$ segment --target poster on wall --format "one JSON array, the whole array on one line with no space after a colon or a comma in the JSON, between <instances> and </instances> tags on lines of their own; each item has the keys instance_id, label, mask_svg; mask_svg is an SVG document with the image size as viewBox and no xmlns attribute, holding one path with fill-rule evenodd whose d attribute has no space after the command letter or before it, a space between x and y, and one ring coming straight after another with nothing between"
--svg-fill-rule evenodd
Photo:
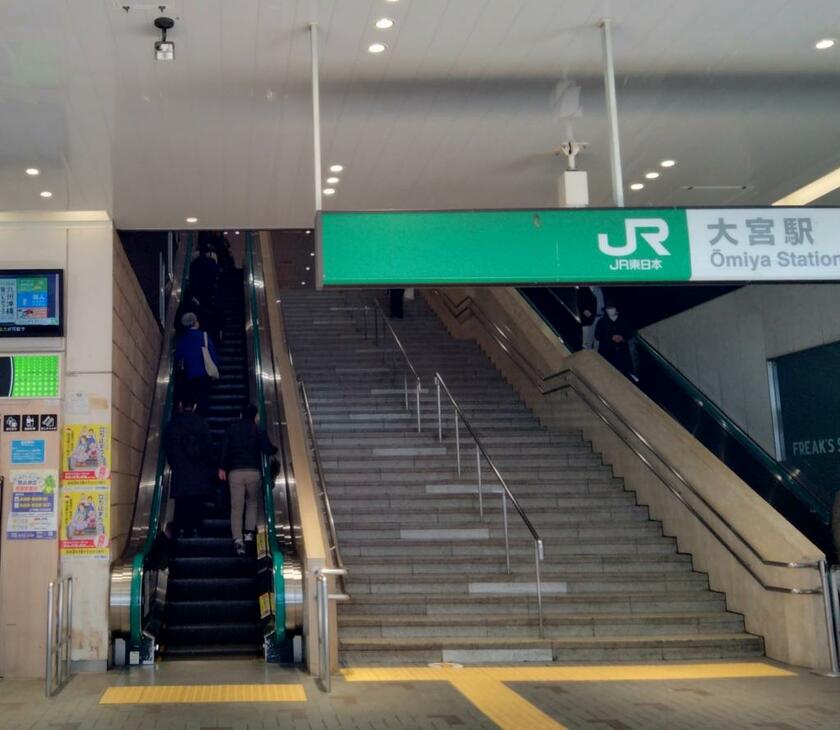
<instances>
[{"instance_id":1,"label":"poster on wall","mask_svg":"<svg viewBox=\"0 0 840 730\"><path fill-rule=\"evenodd\" d=\"M110 426L106 424L73 424L65 426L63 434L63 459L61 480L63 485L83 485L100 483L110 478L110 461L111 455Z\"/></svg>"},{"instance_id":2,"label":"poster on wall","mask_svg":"<svg viewBox=\"0 0 840 730\"><path fill-rule=\"evenodd\" d=\"M7 540L49 540L56 539L58 471L47 469L30 469L28 470L12 470L8 476L11 487L11 506L7 523Z\"/></svg>"},{"instance_id":3,"label":"poster on wall","mask_svg":"<svg viewBox=\"0 0 840 730\"><path fill-rule=\"evenodd\" d=\"M81 486L63 486L61 490L60 509L61 521L59 545L62 556L86 556L106 559L110 557L110 487L107 483Z\"/></svg>"}]
</instances>

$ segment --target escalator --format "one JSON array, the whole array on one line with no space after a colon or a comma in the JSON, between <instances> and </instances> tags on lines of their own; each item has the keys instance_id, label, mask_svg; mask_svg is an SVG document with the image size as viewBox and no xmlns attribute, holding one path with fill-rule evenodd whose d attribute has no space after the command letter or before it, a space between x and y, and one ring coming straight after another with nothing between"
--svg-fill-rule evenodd
<instances>
[{"instance_id":1,"label":"escalator","mask_svg":"<svg viewBox=\"0 0 840 730\"><path fill-rule=\"evenodd\" d=\"M830 526L833 492L800 470L778 461L761 447L645 339L639 334L636 338L640 381L637 385L647 396L667 412L721 461L816 545L828 555L835 554ZM581 329L575 310L574 289L525 288L520 290L521 295L551 328L567 348L573 352L581 349Z\"/></svg>"},{"instance_id":2,"label":"escalator","mask_svg":"<svg viewBox=\"0 0 840 730\"><path fill-rule=\"evenodd\" d=\"M258 405L262 425L279 450L275 467L265 458L258 535L244 557L234 554L229 521L229 493L216 489L217 497L205 506L205 515L197 535L177 535L171 527L173 500L169 499L169 475L161 435L172 414L174 395L173 373L174 325L181 293L187 289L192 240L180 249L176 270L183 274L174 281L167 307L167 319L147 442L128 543L122 557L112 566L110 608L113 639L125 641L129 663L149 663L158 655L166 659L244 656L261 656L270 661L291 661L299 652L298 638L302 630L301 577L292 504L294 476L284 430L283 405L275 376L259 252L248 235L244 270L230 270L222 277L219 290L222 336L219 352L220 379L212 388L207 420L217 446L228 424L237 418L246 399Z\"/></svg>"}]
</instances>

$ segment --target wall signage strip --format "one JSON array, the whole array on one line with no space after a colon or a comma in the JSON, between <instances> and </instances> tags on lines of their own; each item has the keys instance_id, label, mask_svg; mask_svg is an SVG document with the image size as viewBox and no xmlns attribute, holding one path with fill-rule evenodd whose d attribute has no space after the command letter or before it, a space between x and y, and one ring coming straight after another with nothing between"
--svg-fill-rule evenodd
<instances>
[{"instance_id":1,"label":"wall signage strip","mask_svg":"<svg viewBox=\"0 0 840 730\"><path fill-rule=\"evenodd\" d=\"M512 285L558 283L624 283L792 281L840 281L840 209L814 208L622 209L587 209L446 211L436 212L326 212L319 214L317 237L318 284L325 287L440 285Z\"/></svg>"}]
</instances>

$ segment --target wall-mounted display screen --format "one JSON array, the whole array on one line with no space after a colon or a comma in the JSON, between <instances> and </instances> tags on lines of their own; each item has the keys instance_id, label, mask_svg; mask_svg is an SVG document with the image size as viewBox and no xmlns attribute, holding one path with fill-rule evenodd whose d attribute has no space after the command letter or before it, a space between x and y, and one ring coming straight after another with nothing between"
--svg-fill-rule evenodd
<instances>
[{"instance_id":1,"label":"wall-mounted display screen","mask_svg":"<svg viewBox=\"0 0 840 730\"><path fill-rule=\"evenodd\" d=\"M0 337L54 337L63 335L63 270L0 270Z\"/></svg>"}]
</instances>

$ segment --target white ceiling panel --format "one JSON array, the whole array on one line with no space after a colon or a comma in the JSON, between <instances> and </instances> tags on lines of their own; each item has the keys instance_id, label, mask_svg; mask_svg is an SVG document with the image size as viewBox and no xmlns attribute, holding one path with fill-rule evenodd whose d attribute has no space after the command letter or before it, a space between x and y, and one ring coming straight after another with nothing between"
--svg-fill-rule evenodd
<instances>
[{"instance_id":1,"label":"white ceiling panel","mask_svg":"<svg viewBox=\"0 0 840 730\"><path fill-rule=\"evenodd\" d=\"M610 190L598 20L613 18L624 170L628 186L669 156L680 162L639 193L628 192L628 203L642 205L766 204L840 165L840 48L818 53L813 44L821 37L840 37L840 2L829 0L433 0L176 0L164 11L175 18L176 61L154 61L156 3L123 0L3 0L0 9L0 210L107 209L123 228L181 228L192 214L207 228L305 227L313 222L313 182L308 23L320 23L324 165L345 164L337 194L325 202L332 209L552 206L556 200L556 178L564 167L550 152L569 136L592 145L579 161L590 173L593 204L610 204ZM376 30L374 21L384 15L396 20L391 30ZM376 40L388 45L377 57L366 50ZM581 92L568 92L558 101L557 86L564 83ZM37 179L23 174L29 165L42 169Z\"/></svg>"}]
</instances>

